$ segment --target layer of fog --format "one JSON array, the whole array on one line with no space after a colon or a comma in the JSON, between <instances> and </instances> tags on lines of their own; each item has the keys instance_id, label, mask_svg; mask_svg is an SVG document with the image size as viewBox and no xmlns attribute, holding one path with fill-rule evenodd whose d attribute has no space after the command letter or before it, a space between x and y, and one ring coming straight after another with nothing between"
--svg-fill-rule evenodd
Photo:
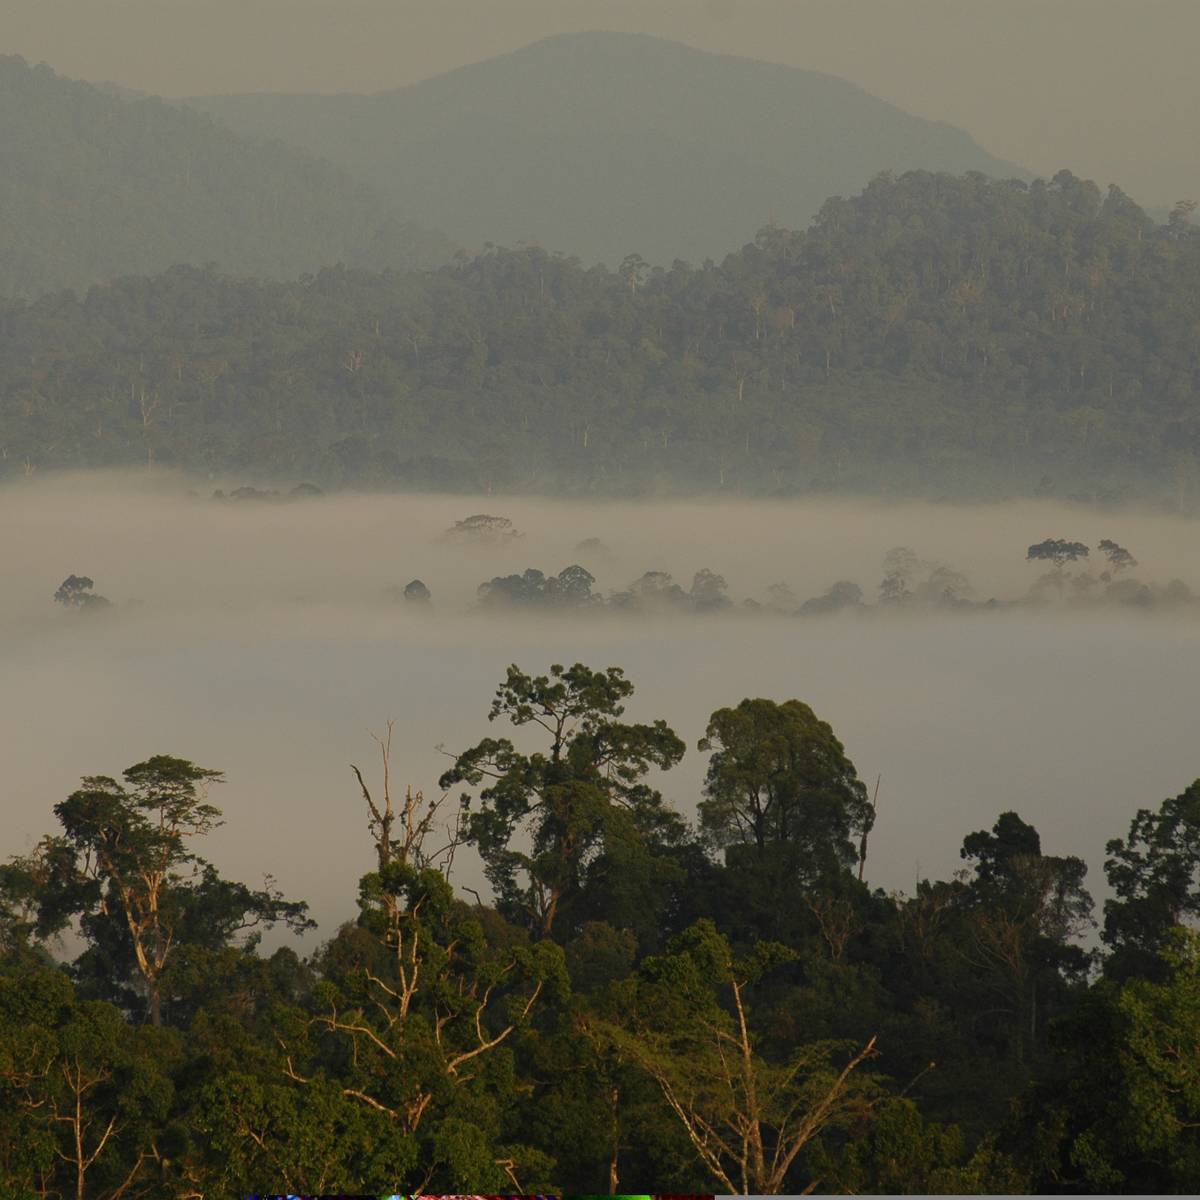
<instances>
[{"instance_id":1,"label":"layer of fog","mask_svg":"<svg viewBox=\"0 0 1200 1200\"><path fill-rule=\"evenodd\" d=\"M871 502L592 504L490 498L336 495L288 503L211 501L205 487L168 477L75 476L23 483L0 490L0 725L4 730L0 856L25 850L53 826L52 808L84 774L113 773L154 753L176 754L228 773L214 797L227 820L202 849L228 875L254 882L270 871L288 895L310 900L324 936L353 914L357 878L372 861L361 802L348 763L375 769L369 732L395 717L394 776L431 792L447 760L437 747L462 748L488 733L489 697L511 661L539 672L555 661L622 666L638 688L628 711L636 720L664 716L690 745L684 763L660 782L680 811L693 813L705 760L694 748L710 711L748 696L800 697L831 722L865 779L884 777L867 875L889 889L956 870L962 837L1012 807L1040 828L1048 852L1086 855L1099 893L1104 841L1124 833L1134 810L1181 791L1199 773L1193 705L1200 665L1200 622L1192 608L1176 613L1058 608L889 617L753 618L736 612L692 617L509 615L472 611L479 582L531 566L553 573L575 561L581 539L599 537L610 552L587 564L606 593L655 568L686 584L702 566L722 573L737 600L783 580L803 599L841 579L856 580L872 599L885 550L901 544L966 573L979 597L1021 595L1044 569L1023 561L1026 546L1047 537L1118 540L1139 558L1138 576L1200 584L1200 524L1175 518L1038 503L962 508ZM481 510L506 515L525 536L495 548L448 545L437 536L456 520ZM98 614L65 610L50 597L69 573L88 574L114 607ZM430 612L384 598L385 591L419 576L434 593ZM479 887L479 864L461 857L455 880Z\"/></svg>"}]
</instances>

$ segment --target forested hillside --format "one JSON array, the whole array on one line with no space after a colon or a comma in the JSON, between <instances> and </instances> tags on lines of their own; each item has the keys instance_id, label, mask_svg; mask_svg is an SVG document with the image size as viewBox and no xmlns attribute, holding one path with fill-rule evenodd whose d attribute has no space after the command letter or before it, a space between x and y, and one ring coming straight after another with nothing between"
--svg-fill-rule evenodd
<instances>
[{"instance_id":1,"label":"forested hillside","mask_svg":"<svg viewBox=\"0 0 1200 1200\"><path fill-rule=\"evenodd\" d=\"M412 86L376 95L251 95L198 98L190 102L249 135L271 136L316 153L389 192L412 218L436 226L469 246L530 242L614 266L630 251L655 262L720 257L770 218L790 227L806 226L828 195L857 192L880 170L982 171L995 176L1017 175L1018 169L987 154L963 130L910 115L841 79L813 71L699 51L677 43L632 34L593 32L552 37L506 55L440 75Z\"/></svg>"},{"instance_id":2,"label":"forested hillside","mask_svg":"<svg viewBox=\"0 0 1200 1200\"><path fill-rule=\"evenodd\" d=\"M341 881L348 920L303 960L287 945L262 955L256 938L271 925L310 930L305 902L224 878L203 856L204 837L220 823L220 771L161 753L47 801L52 833L0 866L0 1173L7 1196L163 1197L248 1193L610 1192L653 1185L676 1193L1194 1193L1200 1185L1200 1088L1193 1050L1200 1036L1200 937L1183 926L1200 912L1200 783L1140 811L1108 844L1101 948L1081 945L1096 926L1084 861L1045 849L1036 827L1011 810L962 838L963 871L889 895L869 882L887 839L871 837L877 810L833 729L801 700L741 699L713 712L697 750L708 755L697 824L689 826L649 781L679 763L686 745L664 718L637 724L622 718L634 685L618 670L575 665L536 676L510 666L490 705L476 697L481 740L452 752L437 798L399 786L389 730L380 740L384 760L345 778L364 828L360 872ZM483 860L495 898L455 889L456 860L475 850ZM55 934L73 925L82 932L72 961L55 961ZM352 810L335 800L315 819L345 821Z\"/></svg>"},{"instance_id":3,"label":"forested hillside","mask_svg":"<svg viewBox=\"0 0 1200 1200\"><path fill-rule=\"evenodd\" d=\"M1107 193L1067 173L1032 184L916 172L878 178L857 198L830 200L805 232L769 228L718 266L651 268L634 255L611 271L535 249L493 250L426 274L330 269L292 283L261 283L187 268L0 309L0 464L7 475L44 468L146 463L380 486L637 493L666 489L779 493L835 488L969 495L1022 492L1100 497L1142 493L1188 508L1200 500L1196 457L1200 449L1200 237L1183 206L1159 227L1115 187Z\"/></svg>"},{"instance_id":4,"label":"forested hillside","mask_svg":"<svg viewBox=\"0 0 1200 1200\"><path fill-rule=\"evenodd\" d=\"M0 296L32 296L63 287L82 288L120 274L157 272L177 263L216 264L222 270L284 279L338 260L396 266L436 264L454 253L447 240L402 219L388 199L338 169L290 147L249 142L203 116L154 99L141 99L60 77L45 66L32 67L18 57L0 56Z\"/></svg>"}]
</instances>

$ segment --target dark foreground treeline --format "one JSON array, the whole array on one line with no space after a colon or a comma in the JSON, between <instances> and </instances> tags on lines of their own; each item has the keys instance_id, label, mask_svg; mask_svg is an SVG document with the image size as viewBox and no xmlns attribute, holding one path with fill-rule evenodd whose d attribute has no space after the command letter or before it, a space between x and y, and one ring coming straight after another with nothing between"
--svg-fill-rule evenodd
<instances>
[{"instance_id":1,"label":"dark foreground treeline","mask_svg":"<svg viewBox=\"0 0 1200 1200\"><path fill-rule=\"evenodd\" d=\"M221 815L206 795L220 773L158 755L114 777L94 776L54 808L60 830L0 870L0 1196L189 1197L257 1192L704 1190L766 1192L1195 1192L1200 1186L1200 939L1181 925L1200 911L1200 784L1135 817L1125 838L1109 843L1101 949L1085 950L1093 912L1081 859L1044 854L1036 830L1012 811L962 841L963 871L897 896L870 887L872 865L888 848L871 834L876 805L830 727L799 701L748 700L714 713L699 749L710 755L697 826L685 824L648 780L679 761L685 745L664 722L627 723L622 708L632 688L620 671L574 667L531 678L513 666L493 699L491 736L455 756L436 801L399 789L388 728L380 767L355 770L365 826L363 877L343 881L360 912L309 958L256 952L257 929L282 921L299 932L309 925L305 904L223 879L196 851ZM469 845L483 858L496 900L453 888L454 856ZM47 955L54 931L77 928L82 952L65 965Z\"/></svg>"},{"instance_id":2,"label":"dark foreground treeline","mask_svg":"<svg viewBox=\"0 0 1200 1200\"><path fill-rule=\"evenodd\" d=\"M1023 493L1108 499L1140 493L1185 509L1200 503L1199 427L1193 401L1200 384L1200 236L1185 204L1158 226L1114 186L1107 194L1066 172L1034 184L915 172L878 178L855 199L831 199L804 233L771 228L722 263L651 269L634 254L613 271L531 249L496 250L429 273L374 273L333 268L291 284L238 281L192 267L0 308L0 472L154 462L222 472L250 470L333 484L640 494L666 489L785 494L828 487L964 495Z\"/></svg>"}]
</instances>

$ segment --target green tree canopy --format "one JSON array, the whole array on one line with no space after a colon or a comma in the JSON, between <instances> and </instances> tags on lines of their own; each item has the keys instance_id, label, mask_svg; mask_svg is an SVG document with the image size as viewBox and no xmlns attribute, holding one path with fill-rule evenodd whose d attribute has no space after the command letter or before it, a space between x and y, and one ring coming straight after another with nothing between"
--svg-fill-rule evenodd
<instances>
[{"instance_id":1,"label":"green tree canopy","mask_svg":"<svg viewBox=\"0 0 1200 1200\"><path fill-rule=\"evenodd\" d=\"M651 767L667 770L681 759L685 746L663 720L634 725L620 720L633 687L618 667L596 672L579 662L572 667L552 666L548 676L531 676L512 665L493 702L488 720L507 719L514 727L537 726L550 741L546 752L522 753L509 738L486 739L457 756L454 766L439 780L442 789L465 783L478 788L479 809L471 813L470 830L504 910L549 935L563 899L579 891L586 861L609 843L637 838L639 826L653 820L662 805L661 795L644 781ZM517 848L519 835L528 839L529 850Z\"/></svg>"},{"instance_id":2,"label":"green tree canopy","mask_svg":"<svg viewBox=\"0 0 1200 1200\"><path fill-rule=\"evenodd\" d=\"M859 195L829 203L807 230L769 229L718 263L653 270L632 291L628 276L531 247L484 252L428 273L376 272L331 266L289 283L257 282L190 267L27 303L0 303L0 475L47 468L161 463L206 472L254 471L334 485L371 483L392 488L628 494L717 491L786 495L830 489L929 495L1047 495L1111 500L1134 492L1187 510L1199 504L1200 430L1192 402L1200 382L1194 334L1199 315L1200 228L1162 229L1119 193L1104 201L1093 186L1068 174L1033 184L916 172L876 178ZM511 542L512 528L477 513L450 540Z\"/></svg>"},{"instance_id":3,"label":"green tree canopy","mask_svg":"<svg viewBox=\"0 0 1200 1200\"><path fill-rule=\"evenodd\" d=\"M76 970L110 982L114 997L129 1001L139 992L155 1025L162 1022L162 974L172 952L183 941L219 947L238 933L282 921L299 933L310 926L305 902L286 902L270 885L258 892L225 880L192 849L190 841L211 831L220 821L220 810L205 799L207 786L222 779L221 773L172 756L158 755L125 770L122 784L107 776L84 777L83 786L54 808L64 833L43 843L42 858L56 868L43 895L40 923L45 934L62 927L71 916L78 916L90 946Z\"/></svg>"},{"instance_id":4,"label":"green tree canopy","mask_svg":"<svg viewBox=\"0 0 1200 1200\"><path fill-rule=\"evenodd\" d=\"M615 1019L589 1018L591 1029L656 1081L671 1110L684 1127L701 1166L721 1186L738 1193L780 1193L804 1178L802 1153L826 1130L853 1126L867 1117L879 1082L859 1067L875 1055L875 1038L860 1046L819 1041L793 1048L787 1058L778 1062L758 1052L748 997L749 987L774 967L794 956L787 947L762 941L748 957L736 960L727 941L710 921L701 921L674 938L665 956L646 958L637 976L617 988ZM807 1178L804 1184L814 1189L820 1181Z\"/></svg>"},{"instance_id":5,"label":"green tree canopy","mask_svg":"<svg viewBox=\"0 0 1200 1200\"><path fill-rule=\"evenodd\" d=\"M1164 941L1158 981L1131 979L1120 985L1110 980L1101 980L1057 1028L1054 1038L1065 1060L1061 1081L1038 1090L1026 1111L1033 1125L1039 1190L1087 1193L1195 1194L1200 1188L1200 1041L1200 936L1177 926Z\"/></svg>"},{"instance_id":6,"label":"green tree canopy","mask_svg":"<svg viewBox=\"0 0 1200 1200\"><path fill-rule=\"evenodd\" d=\"M702 826L717 846L749 845L762 857L771 848L785 848L800 871L809 878L856 862L859 842L870 829L874 815L866 790L829 723L820 720L808 705L795 699L779 703L765 699L745 699L735 707L714 711L698 749L711 752L699 811Z\"/></svg>"},{"instance_id":7,"label":"green tree canopy","mask_svg":"<svg viewBox=\"0 0 1200 1200\"><path fill-rule=\"evenodd\" d=\"M1157 810L1139 809L1131 822L1128 837L1108 842L1105 866L1108 882L1116 895L1105 901L1103 939L1113 952L1105 968L1119 978L1131 974L1157 974L1163 964L1159 956L1174 927L1200 915L1200 779L1176 797L1165 800Z\"/></svg>"}]
</instances>

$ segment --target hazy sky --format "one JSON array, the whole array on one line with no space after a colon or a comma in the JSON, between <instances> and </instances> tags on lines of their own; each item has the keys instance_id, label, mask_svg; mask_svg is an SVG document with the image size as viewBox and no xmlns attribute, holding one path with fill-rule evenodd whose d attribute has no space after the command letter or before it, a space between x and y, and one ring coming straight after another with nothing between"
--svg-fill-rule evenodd
<instances>
[{"instance_id":1,"label":"hazy sky","mask_svg":"<svg viewBox=\"0 0 1200 1200\"><path fill-rule=\"evenodd\" d=\"M1103 183L1118 182L1143 203L1157 205L1200 195L1200 156L1196 152L1200 81L1194 58L1200 42L1200 0L0 0L0 50L47 62L67 75L115 82L168 95L271 90L381 90L507 51L549 34L591 28L637 31L673 38L701 48L769 59L839 75L918 115L958 123L1000 157L1049 174L1064 166Z\"/></svg>"}]
</instances>

